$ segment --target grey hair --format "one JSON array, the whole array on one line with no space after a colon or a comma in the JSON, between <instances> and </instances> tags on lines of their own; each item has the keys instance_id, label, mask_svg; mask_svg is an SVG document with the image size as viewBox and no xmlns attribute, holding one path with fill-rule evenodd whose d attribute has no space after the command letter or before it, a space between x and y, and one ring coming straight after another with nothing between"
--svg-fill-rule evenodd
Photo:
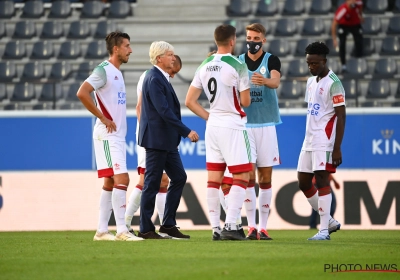
<instances>
[{"instance_id":1,"label":"grey hair","mask_svg":"<svg viewBox=\"0 0 400 280\"><path fill-rule=\"evenodd\" d=\"M152 43L150 47L149 52L150 61L152 65L156 65L157 63L157 57L160 56L164 55L166 52L170 51L174 51L174 47L170 44L164 41L156 41Z\"/></svg>"}]
</instances>

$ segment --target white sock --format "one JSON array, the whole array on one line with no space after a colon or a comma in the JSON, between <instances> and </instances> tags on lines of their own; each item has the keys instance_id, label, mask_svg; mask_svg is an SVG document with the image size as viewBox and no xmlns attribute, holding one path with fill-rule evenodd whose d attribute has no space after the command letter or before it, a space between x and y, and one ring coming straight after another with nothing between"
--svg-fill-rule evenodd
<instances>
[{"instance_id":1,"label":"white sock","mask_svg":"<svg viewBox=\"0 0 400 280\"><path fill-rule=\"evenodd\" d=\"M225 196L221 188L219 190L219 195L220 203L222 207L226 214L227 208L226 202L225 200Z\"/></svg>"},{"instance_id":2,"label":"white sock","mask_svg":"<svg viewBox=\"0 0 400 280\"><path fill-rule=\"evenodd\" d=\"M135 187L132 191L130 195L128 204L126 209L125 218L125 222L128 229L132 226L131 225L132 219L135 213L139 208L140 206L140 202L141 198L142 190L137 187Z\"/></svg>"},{"instance_id":3,"label":"white sock","mask_svg":"<svg viewBox=\"0 0 400 280\"><path fill-rule=\"evenodd\" d=\"M118 187L123 188L125 188L125 190L119 189L114 186L112 194L112 202L114 214L115 219L117 228L117 234L128 231L128 229L125 223L125 219L126 201L126 189L127 187L122 185L118 185Z\"/></svg>"},{"instance_id":4,"label":"white sock","mask_svg":"<svg viewBox=\"0 0 400 280\"><path fill-rule=\"evenodd\" d=\"M255 188L253 187L247 187L245 193L244 205L246 210L247 218L248 222L248 226L256 228L256 195Z\"/></svg>"},{"instance_id":5,"label":"white sock","mask_svg":"<svg viewBox=\"0 0 400 280\"><path fill-rule=\"evenodd\" d=\"M318 195L318 191L311 197L307 198L308 201L312 207L315 211L318 211L318 201L319 197Z\"/></svg>"},{"instance_id":6,"label":"white sock","mask_svg":"<svg viewBox=\"0 0 400 280\"><path fill-rule=\"evenodd\" d=\"M109 231L108 230L108 225L111 214L113 209L112 208L112 191L107 191L103 189L101 193L100 199L99 212L98 228L97 231L101 233Z\"/></svg>"},{"instance_id":7,"label":"white sock","mask_svg":"<svg viewBox=\"0 0 400 280\"><path fill-rule=\"evenodd\" d=\"M156 206L156 208L159 216L160 224L161 226L162 224L162 223L164 215L165 205L166 197L166 193L162 192L158 192L156 196L156 202L155 200Z\"/></svg>"},{"instance_id":8,"label":"white sock","mask_svg":"<svg viewBox=\"0 0 400 280\"><path fill-rule=\"evenodd\" d=\"M212 228L219 227L220 225L220 206L219 193L218 195L219 190L216 188L214 188L210 187L212 188L207 188L207 202L209 214L210 222Z\"/></svg>"},{"instance_id":9,"label":"white sock","mask_svg":"<svg viewBox=\"0 0 400 280\"><path fill-rule=\"evenodd\" d=\"M236 225L236 221L239 214L243 205L244 200L246 193L245 189L237 185L232 185L231 189L230 190L228 202L228 207L225 224L230 224L232 228Z\"/></svg>"},{"instance_id":10,"label":"white sock","mask_svg":"<svg viewBox=\"0 0 400 280\"><path fill-rule=\"evenodd\" d=\"M329 225L329 221L331 217L330 215L330 211L332 198L332 196L330 192L329 194L321 196L319 196L318 203L318 210L320 217L320 231L325 230L327 230Z\"/></svg>"},{"instance_id":11,"label":"white sock","mask_svg":"<svg viewBox=\"0 0 400 280\"><path fill-rule=\"evenodd\" d=\"M266 229L267 224L270 211L271 202L272 198L272 188L267 188L269 189L260 189L259 198L259 227L258 231L260 231L263 229L267 230Z\"/></svg>"}]
</instances>

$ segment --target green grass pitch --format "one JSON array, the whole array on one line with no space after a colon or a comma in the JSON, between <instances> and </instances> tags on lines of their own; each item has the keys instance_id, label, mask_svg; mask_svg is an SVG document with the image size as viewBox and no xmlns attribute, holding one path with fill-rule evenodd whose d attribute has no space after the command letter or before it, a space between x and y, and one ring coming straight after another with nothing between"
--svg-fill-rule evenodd
<instances>
[{"instance_id":1,"label":"green grass pitch","mask_svg":"<svg viewBox=\"0 0 400 280\"><path fill-rule=\"evenodd\" d=\"M400 279L400 272L344 272L333 273L328 269L324 270L327 265L345 265L350 269L349 264L360 264L363 270L368 265L376 265L375 269L389 264L391 271L395 268L400 271L400 231L390 231L366 230L364 231L344 230L331 234L331 241L306 241L317 231L313 230L270 230L272 241L211 241L211 231L184 231L192 236L190 240L148 240L137 242L92 242L94 232L77 232L73 231L57 232L0 232L0 279L27 279L31 280L42 279L111 279L115 280L122 279L247 279L372 279Z\"/></svg>"}]
</instances>

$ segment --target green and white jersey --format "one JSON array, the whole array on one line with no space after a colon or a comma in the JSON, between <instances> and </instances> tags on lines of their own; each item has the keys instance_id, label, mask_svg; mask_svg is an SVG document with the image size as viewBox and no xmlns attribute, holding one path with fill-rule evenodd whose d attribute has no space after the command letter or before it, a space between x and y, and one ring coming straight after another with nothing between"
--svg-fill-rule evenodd
<instances>
[{"instance_id":1,"label":"green and white jersey","mask_svg":"<svg viewBox=\"0 0 400 280\"><path fill-rule=\"evenodd\" d=\"M225 127L244 130L247 119L246 115L240 103L239 93L250 88L247 65L230 54L214 54L203 61L197 70L191 85L199 89L203 89L210 103L210 115L207 124L211 126Z\"/></svg>"},{"instance_id":2,"label":"green and white jersey","mask_svg":"<svg viewBox=\"0 0 400 280\"><path fill-rule=\"evenodd\" d=\"M334 107L339 106L345 106L345 93L341 82L334 72L330 71L327 75L318 82L317 81L317 77L310 77L307 82L307 86L305 100L308 104L308 108L306 126L306 133L302 149L308 151L332 151L335 140L337 118L335 112Z\"/></svg>"},{"instance_id":3,"label":"green and white jersey","mask_svg":"<svg viewBox=\"0 0 400 280\"><path fill-rule=\"evenodd\" d=\"M105 116L116 124L116 130L109 134L104 124L97 118L94 128L93 135L93 139L106 140L125 141L127 131L126 108L126 93L124 80L121 71L114 66L113 64L106 60L97 66L86 80L95 90L94 94L96 101L97 107Z\"/></svg>"}]
</instances>

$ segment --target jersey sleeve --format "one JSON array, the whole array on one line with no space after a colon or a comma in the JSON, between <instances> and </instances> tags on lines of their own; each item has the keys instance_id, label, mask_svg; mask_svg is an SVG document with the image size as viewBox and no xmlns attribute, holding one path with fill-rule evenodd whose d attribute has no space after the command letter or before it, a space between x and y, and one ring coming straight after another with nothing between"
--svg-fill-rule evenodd
<instances>
[{"instance_id":1,"label":"jersey sleeve","mask_svg":"<svg viewBox=\"0 0 400 280\"><path fill-rule=\"evenodd\" d=\"M249 78L247 65L245 63L241 63L239 68L238 66L239 84L239 86L238 91L241 92L250 88L250 83Z\"/></svg>"},{"instance_id":2,"label":"jersey sleeve","mask_svg":"<svg viewBox=\"0 0 400 280\"><path fill-rule=\"evenodd\" d=\"M277 56L273 55L271 55L268 59L268 69L270 73L273 70L275 70L281 73L281 64L280 60Z\"/></svg>"},{"instance_id":3,"label":"jersey sleeve","mask_svg":"<svg viewBox=\"0 0 400 280\"><path fill-rule=\"evenodd\" d=\"M331 86L330 91L330 95L332 99L333 105L333 107L341 106L345 105L345 92L341 82L339 81L334 81Z\"/></svg>"},{"instance_id":4,"label":"jersey sleeve","mask_svg":"<svg viewBox=\"0 0 400 280\"><path fill-rule=\"evenodd\" d=\"M141 97L142 92L143 82L147 72L146 70L140 77L137 85L137 97L139 100L140 95Z\"/></svg>"},{"instance_id":5,"label":"jersey sleeve","mask_svg":"<svg viewBox=\"0 0 400 280\"><path fill-rule=\"evenodd\" d=\"M95 90L96 90L104 86L107 82L107 76L104 67L101 67L99 66L95 68L92 73L86 80L94 89Z\"/></svg>"},{"instance_id":6,"label":"jersey sleeve","mask_svg":"<svg viewBox=\"0 0 400 280\"><path fill-rule=\"evenodd\" d=\"M312 81L310 77L307 81L306 89L305 91L304 102L308 103L309 97L309 88Z\"/></svg>"},{"instance_id":7,"label":"jersey sleeve","mask_svg":"<svg viewBox=\"0 0 400 280\"><path fill-rule=\"evenodd\" d=\"M196 71L193 79L191 85L199 89L203 89L203 88L200 78L200 70L202 66L200 66Z\"/></svg>"}]
</instances>

